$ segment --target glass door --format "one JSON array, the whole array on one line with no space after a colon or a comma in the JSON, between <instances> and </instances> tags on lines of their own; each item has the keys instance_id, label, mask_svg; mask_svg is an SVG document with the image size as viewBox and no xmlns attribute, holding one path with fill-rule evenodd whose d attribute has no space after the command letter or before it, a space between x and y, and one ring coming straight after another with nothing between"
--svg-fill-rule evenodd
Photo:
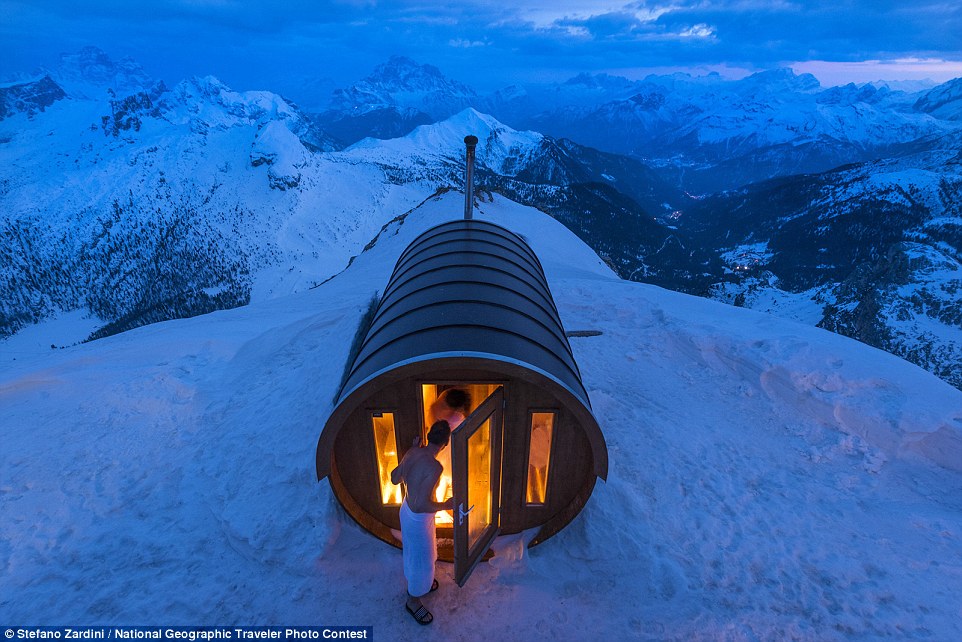
<instances>
[{"instance_id":1,"label":"glass door","mask_svg":"<svg viewBox=\"0 0 962 642\"><path fill-rule=\"evenodd\" d=\"M454 544L455 578L459 586L463 586L476 565L487 551L500 529L501 446L504 398L503 388L499 385L451 435L454 509Z\"/></svg>"},{"instance_id":2,"label":"glass door","mask_svg":"<svg viewBox=\"0 0 962 642\"><path fill-rule=\"evenodd\" d=\"M498 384L457 381L438 382L420 383L421 407L423 415L422 444L426 441L427 433L433 423L440 418L448 420L454 432L462 422L489 396L498 388ZM436 501L442 503L453 496L453 488L451 458L451 448L446 448L438 454L438 460L442 465L442 474L435 492ZM460 391L465 402L465 406L459 409L452 415L438 416L434 405L442 396L450 393L452 389ZM450 539L453 522L452 515L447 511L437 511L435 522L437 527L445 530L444 536Z\"/></svg>"}]
</instances>

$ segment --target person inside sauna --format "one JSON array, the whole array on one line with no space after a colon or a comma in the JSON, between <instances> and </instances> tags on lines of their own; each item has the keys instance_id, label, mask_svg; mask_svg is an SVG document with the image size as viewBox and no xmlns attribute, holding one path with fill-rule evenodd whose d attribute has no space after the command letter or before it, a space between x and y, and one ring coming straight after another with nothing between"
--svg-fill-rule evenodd
<instances>
[{"instance_id":1,"label":"person inside sauna","mask_svg":"<svg viewBox=\"0 0 962 642\"><path fill-rule=\"evenodd\" d=\"M430 410L434 421L447 421L452 431L456 429L470 412L471 396L467 391L459 388L450 388L442 392L431 406ZM452 495L452 473L450 449L446 449L440 453L438 459L442 465L442 473L437 496L440 502Z\"/></svg>"}]
</instances>

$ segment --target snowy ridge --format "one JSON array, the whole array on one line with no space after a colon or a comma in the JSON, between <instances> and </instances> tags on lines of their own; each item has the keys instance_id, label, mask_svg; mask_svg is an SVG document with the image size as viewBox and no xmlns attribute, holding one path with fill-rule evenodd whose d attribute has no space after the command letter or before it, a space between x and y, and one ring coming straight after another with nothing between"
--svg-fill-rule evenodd
<instances>
[{"instance_id":1,"label":"snowy ridge","mask_svg":"<svg viewBox=\"0 0 962 642\"><path fill-rule=\"evenodd\" d=\"M22 113L0 121L0 159L15 170L2 183L4 210L0 311L7 336L35 322L79 310L102 323L99 335L162 319L200 313L301 290L323 281L342 267L392 215L386 208L409 209L436 191L461 184L464 133L478 134L478 185L548 211L593 245L622 276L700 292L713 282L705 267L713 259L675 229L686 202L642 164L511 128L471 108L391 140L368 139L335 153L321 131L291 103L270 92L235 92L213 77L188 79L169 90L160 83L143 92L104 101L54 100L43 113ZM907 240L923 233L936 247L956 223L946 172L955 153L949 148L860 166L837 173L841 180L823 180L818 193L773 213L789 219L808 216L818 225L845 225L851 211L877 210L876 200L912 213ZM749 305L813 322L828 314L825 325L911 359L958 385L952 366L961 348L953 338L951 317L935 319L947 329L927 325L922 343L908 341L909 328L867 331L825 308L836 304L844 312L858 306L827 290L823 277L834 266L822 259L791 264L792 276L805 282L799 287L762 280L713 287L720 299ZM851 252L887 253L886 247L864 249L865 240L852 234ZM831 276L841 283L853 261L839 259ZM922 205L939 225L923 223L916 211ZM704 247L711 248L723 235L711 235ZM924 306L912 313L924 325ZM66 341L40 341L43 348ZM795 82L790 75L770 81ZM859 298L865 287L852 289Z\"/></svg>"},{"instance_id":2,"label":"snowy ridge","mask_svg":"<svg viewBox=\"0 0 962 642\"><path fill-rule=\"evenodd\" d=\"M693 230L703 224L703 232L692 232L706 243L727 239L720 256L728 266L727 274L713 286L713 296L724 301L811 322L896 354L931 371L957 387L962 387L962 344L959 333L962 323L958 294L962 281L959 277L962 179L952 136L934 144L926 151L840 168L823 174L781 179L710 197L679 217L682 226ZM764 242L764 256L748 251Z\"/></svg>"},{"instance_id":3,"label":"snowy ridge","mask_svg":"<svg viewBox=\"0 0 962 642\"><path fill-rule=\"evenodd\" d=\"M98 87L95 100L69 96L48 76L47 87L15 85L0 90L15 107L0 122L0 160L11 170L0 179L0 335L7 336L36 322L80 312L105 335L161 319L197 314L303 290L327 279L361 249L382 224L436 192L460 186L464 134L479 135L477 186L550 213L589 243L621 276L720 298L829 327L910 359L960 386L956 277L950 268L940 281L918 273L928 285L910 296L902 285L924 261L904 257L897 243L924 243L942 256L933 266L958 261L958 124L917 109L918 96L873 85L820 89L811 77L784 70L758 74L736 82L677 74L633 82L609 76L581 76L561 85L522 88L504 94L548 107L561 104L575 120L593 115L600 100L618 118L594 123L634 141L636 124L654 137L666 135L665 118L685 133L658 167L509 126L472 108L389 140L366 139L343 151L298 106L271 92L235 92L213 77L187 79L171 89L150 79L131 61L111 62L102 51L87 50L64 60L57 77ZM765 165L779 173L850 161L852 149L876 157L880 144L893 156L815 176L796 176L703 199L683 192L672 180L701 175L726 182ZM431 69L398 59L375 74L378 86L388 92L465 92ZM736 211L741 228L692 236L689 220L715 206L706 218L723 223ZM762 263L738 264L743 249L779 237ZM930 104L951 104L954 84L948 83L929 91ZM37 343L45 349L85 338L76 336ZM924 131L931 138L895 145Z\"/></svg>"},{"instance_id":4,"label":"snowy ridge","mask_svg":"<svg viewBox=\"0 0 962 642\"><path fill-rule=\"evenodd\" d=\"M756 639L959 638L958 569L962 567L962 476L926 458L961 462L962 392L885 353L818 329L617 278L566 229L541 213L499 198L480 204L477 215L525 235L541 259L565 327L602 332L571 342L610 452L610 480L597 486L585 510L563 532L529 552L518 537L498 540L496 558L479 566L464 589L455 588L448 564L437 567L442 589L427 602L436 619L430 628L419 628L404 612L400 553L362 531L339 510L328 486L313 480L314 445L331 403L353 330L372 293L385 285L397 256L420 231L460 214L461 198L454 194L429 201L391 225L347 270L317 289L232 310L142 328L96 342L21 360L0 370L0 422L6 447L0 451L0 568L4 569L0 603L12 621L40 621L51 616L79 624L155 621L355 622L374 626L379 638L432 640L590 638L681 640Z\"/></svg>"},{"instance_id":5,"label":"snowy ridge","mask_svg":"<svg viewBox=\"0 0 962 642\"><path fill-rule=\"evenodd\" d=\"M962 79L955 79L930 90L923 95L914 105L915 109L928 113L943 119L957 121L962 120Z\"/></svg>"},{"instance_id":6,"label":"snowy ridge","mask_svg":"<svg viewBox=\"0 0 962 642\"><path fill-rule=\"evenodd\" d=\"M470 106L518 129L531 129L612 153L627 154L654 164L693 193L707 193L784 175L825 171L844 164L875 159L897 146L936 138L959 129L953 82L927 89L909 92L880 83L823 88L811 74L797 74L789 68L763 71L739 80L727 80L715 73L700 77L686 74L654 75L638 81L604 75L582 74L563 83L511 86L482 97L428 65L392 59L367 79L337 94L329 110L318 117L322 127L329 127L349 144L367 135L388 139L404 135L416 126L446 118Z\"/></svg>"},{"instance_id":7,"label":"snowy ridge","mask_svg":"<svg viewBox=\"0 0 962 642\"><path fill-rule=\"evenodd\" d=\"M151 319L210 311L310 287L339 270L390 216L382 211L386 207L411 208L439 187L414 177L403 184L392 183L378 165L336 155L323 156L324 138L292 104L269 92L233 92L213 77L188 79L170 91L161 85L122 99L103 101L77 100L55 102L31 124L25 112L0 121L0 160L13 170L2 180L0 234L4 240L0 276L4 334L58 313L81 309L117 329ZM369 186L358 195L357 185Z\"/></svg>"},{"instance_id":8,"label":"snowy ridge","mask_svg":"<svg viewBox=\"0 0 962 642\"><path fill-rule=\"evenodd\" d=\"M679 77L646 79L632 97L592 106L564 107L531 116L524 124L555 136L565 136L600 149L639 156L679 172L687 168L688 189L716 191L780 175L826 170L842 164L872 158L879 150L952 131L956 125L912 109L913 98L903 93L868 86L821 89L812 76L796 76L789 69L760 73L736 82ZM712 169L720 164L722 171Z\"/></svg>"},{"instance_id":9,"label":"snowy ridge","mask_svg":"<svg viewBox=\"0 0 962 642\"><path fill-rule=\"evenodd\" d=\"M100 100L57 101L34 124L23 114L0 121L0 159L15 170L3 183L0 234L5 241L0 285L3 295L1 331L7 335L37 321L81 309L104 322L104 332L114 332L150 321L211 311L311 287L338 271L394 213L390 208L409 209L434 192L460 185L463 172L463 138L466 133L478 134L479 186L506 191L531 203L578 213L616 208L610 218L638 217L640 208L609 188L603 198L577 194L564 187L573 182L619 180L645 202L666 203L657 189L648 194L644 166L557 144L534 132L518 132L472 109L393 141L366 140L343 152L333 152L323 133L291 103L270 92L234 92L214 77L188 79L169 89L161 83L129 96Z\"/></svg>"},{"instance_id":10,"label":"snowy ridge","mask_svg":"<svg viewBox=\"0 0 962 642\"><path fill-rule=\"evenodd\" d=\"M464 148L463 139L466 131L479 137L477 149L478 161L497 174L512 175L525 164L525 159L538 149L545 137L535 132L518 132L502 124L493 118L469 108L439 123L417 127L404 137L383 141L375 139L365 139L344 151L348 154L379 162L388 162L400 166L412 166L430 157L448 159L463 166Z\"/></svg>"},{"instance_id":11,"label":"snowy ridge","mask_svg":"<svg viewBox=\"0 0 962 642\"><path fill-rule=\"evenodd\" d=\"M66 98L64 91L48 75L34 81L6 84L0 87L0 120L16 113L26 113L29 117L41 112L58 100Z\"/></svg>"}]
</instances>

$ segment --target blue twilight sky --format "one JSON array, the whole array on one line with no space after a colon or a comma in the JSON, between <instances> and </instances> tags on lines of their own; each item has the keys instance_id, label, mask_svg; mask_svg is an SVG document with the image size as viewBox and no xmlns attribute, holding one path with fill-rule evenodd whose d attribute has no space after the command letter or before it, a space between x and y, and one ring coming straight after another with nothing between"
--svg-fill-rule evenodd
<instances>
[{"instance_id":1,"label":"blue twilight sky","mask_svg":"<svg viewBox=\"0 0 962 642\"><path fill-rule=\"evenodd\" d=\"M484 92L518 82L564 80L580 72L605 72L634 78L676 70L704 73L712 70L735 77L781 65L813 73L826 85L882 79L932 79L940 82L962 75L962 2L956 0L676 0L631 2L578 0L447 1L301 0L0 0L0 79L56 62L59 54L95 44L113 57L133 56L152 75L171 84L191 75L214 75L238 90L263 89L291 92L314 85L342 86L362 77L394 53L438 66L445 74Z\"/></svg>"}]
</instances>

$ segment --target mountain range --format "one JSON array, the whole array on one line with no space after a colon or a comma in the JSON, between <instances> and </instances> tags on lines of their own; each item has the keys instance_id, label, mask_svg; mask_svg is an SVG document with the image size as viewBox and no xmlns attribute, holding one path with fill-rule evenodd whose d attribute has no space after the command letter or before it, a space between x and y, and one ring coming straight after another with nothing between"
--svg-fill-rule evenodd
<instances>
[{"instance_id":1,"label":"mountain range","mask_svg":"<svg viewBox=\"0 0 962 642\"><path fill-rule=\"evenodd\" d=\"M586 222L552 211L605 256L603 237L623 237L638 229L641 237L664 240L661 253L641 252L614 265L620 274L814 323L900 355L962 387L962 317L959 298L962 252L959 160L962 156L962 79L912 91L879 83L823 88L813 76L779 68L732 81L713 74L699 78L680 73L635 81L603 75L581 75L557 85L507 88L487 97L457 88L458 105L471 104L508 122L556 136L557 144L599 149L635 161L649 171L640 184L659 194L653 199L638 198L622 180L615 187L657 220L656 230L671 234L653 234L649 223L624 225L627 217L618 217L612 234L581 228ZM442 90L436 70L395 58L359 83L378 96L378 111L423 113L415 91L397 91L377 80L390 68L403 68L406 79L421 74L432 79L430 96ZM347 110L340 103L332 111L364 111L366 104L358 101ZM639 238L627 238L627 245L642 248Z\"/></svg>"},{"instance_id":2,"label":"mountain range","mask_svg":"<svg viewBox=\"0 0 962 642\"><path fill-rule=\"evenodd\" d=\"M320 124L344 133L346 145L367 134L383 138L403 135L417 125L437 121L470 106L518 129L530 129L612 153L632 156L653 166L679 188L698 195L732 188L778 176L823 171L848 163L870 160L900 152L904 146L935 140L956 130L962 109L962 84L954 80L934 88L910 92L883 84L849 85L825 88L810 74L798 74L787 68L759 72L736 81L713 74L697 77L679 73L636 81L605 75L581 74L564 83L508 87L485 96L456 81L444 78L436 68L396 56L350 87L335 92L318 118ZM353 123L353 135L346 135L345 124Z\"/></svg>"},{"instance_id":3,"label":"mountain range","mask_svg":"<svg viewBox=\"0 0 962 642\"><path fill-rule=\"evenodd\" d=\"M150 78L133 60L114 61L97 49L63 57L60 66L0 84L0 160L7 169L0 181L0 334L8 336L29 325L76 309L91 317L94 338L158 320L192 315L304 290L336 274L389 222L435 194L462 186L464 134L478 135L478 198L494 192L553 215L588 243L621 276L767 311L825 327L898 354L962 387L962 346L958 291L960 279L962 85L957 80L916 93L874 84L823 89L812 77L778 69L731 82L718 77L662 76L638 81L586 74L559 85L509 88L485 97L430 66L395 57L351 87L334 92L324 110L307 113L290 100L267 91L236 92L214 78L191 78L171 86Z\"/></svg>"}]
</instances>

